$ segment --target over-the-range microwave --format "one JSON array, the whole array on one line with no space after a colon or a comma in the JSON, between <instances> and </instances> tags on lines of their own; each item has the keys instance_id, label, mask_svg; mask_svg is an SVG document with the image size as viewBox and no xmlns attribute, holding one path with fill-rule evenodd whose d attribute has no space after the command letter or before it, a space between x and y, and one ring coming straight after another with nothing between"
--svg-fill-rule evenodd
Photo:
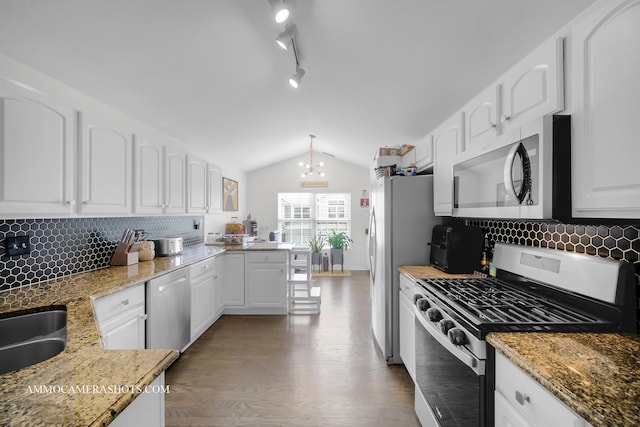
<instances>
[{"instance_id":1,"label":"over-the-range microwave","mask_svg":"<svg viewBox=\"0 0 640 427\"><path fill-rule=\"evenodd\" d=\"M571 125L570 116L555 115L541 117L499 137L491 143L482 148L462 153L453 167L454 190L453 201L453 216L473 218L536 219L549 219L566 220L571 218Z\"/></svg>"}]
</instances>

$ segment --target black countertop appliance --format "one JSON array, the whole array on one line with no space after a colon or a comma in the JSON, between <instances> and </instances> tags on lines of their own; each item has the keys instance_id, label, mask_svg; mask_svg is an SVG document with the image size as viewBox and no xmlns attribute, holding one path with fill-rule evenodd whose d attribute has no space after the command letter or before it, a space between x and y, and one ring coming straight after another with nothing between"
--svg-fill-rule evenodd
<instances>
[{"instance_id":1,"label":"black countertop appliance","mask_svg":"<svg viewBox=\"0 0 640 427\"><path fill-rule=\"evenodd\" d=\"M476 270L479 270L484 239L484 235L480 227L461 225L435 225L432 232L432 240L428 243L431 247L430 256L430 263L437 268L445 272L452 274L457 274L472 273Z\"/></svg>"}]
</instances>

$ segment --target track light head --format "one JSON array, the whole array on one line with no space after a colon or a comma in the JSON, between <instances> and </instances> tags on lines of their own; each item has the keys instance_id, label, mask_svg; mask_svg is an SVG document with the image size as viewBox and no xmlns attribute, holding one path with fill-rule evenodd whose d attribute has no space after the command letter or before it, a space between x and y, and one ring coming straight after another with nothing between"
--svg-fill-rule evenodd
<instances>
[{"instance_id":1,"label":"track light head","mask_svg":"<svg viewBox=\"0 0 640 427\"><path fill-rule=\"evenodd\" d=\"M298 68L295 74L290 77L289 80L289 84L294 88L298 88L305 73L305 70L301 68Z\"/></svg>"},{"instance_id":2,"label":"track light head","mask_svg":"<svg viewBox=\"0 0 640 427\"><path fill-rule=\"evenodd\" d=\"M284 4L284 0L271 0L272 9L273 15L274 13L274 18L277 23L283 23L288 19L289 15L289 11L288 7Z\"/></svg>"},{"instance_id":3,"label":"track light head","mask_svg":"<svg viewBox=\"0 0 640 427\"><path fill-rule=\"evenodd\" d=\"M288 23L283 31L277 36L276 41L279 46L285 50L287 50L291 44L296 31L296 27L293 23Z\"/></svg>"}]
</instances>

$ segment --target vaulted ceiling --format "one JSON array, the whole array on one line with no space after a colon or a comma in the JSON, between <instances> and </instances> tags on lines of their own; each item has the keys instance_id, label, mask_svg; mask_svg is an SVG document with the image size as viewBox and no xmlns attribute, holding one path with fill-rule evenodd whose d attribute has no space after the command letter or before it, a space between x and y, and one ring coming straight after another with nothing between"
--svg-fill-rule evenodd
<instances>
[{"instance_id":1,"label":"vaulted ceiling","mask_svg":"<svg viewBox=\"0 0 640 427\"><path fill-rule=\"evenodd\" d=\"M594 1L590 0L287 0L298 31L299 64L307 71L298 90L291 88L286 81L295 70L294 54L279 49L273 40L283 27L273 21L268 0L0 0L0 53L13 58L110 105L200 150L203 156L250 171L308 151L309 133L315 134L314 149L362 166L369 166L376 147L416 142L445 118Z\"/></svg>"}]
</instances>

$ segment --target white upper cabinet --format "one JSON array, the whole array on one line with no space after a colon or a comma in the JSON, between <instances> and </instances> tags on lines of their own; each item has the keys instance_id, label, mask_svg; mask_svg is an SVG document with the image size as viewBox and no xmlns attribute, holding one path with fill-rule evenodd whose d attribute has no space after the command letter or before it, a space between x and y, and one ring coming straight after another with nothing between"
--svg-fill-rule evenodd
<instances>
[{"instance_id":1,"label":"white upper cabinet","mask_svg":"<svg viewBox=\"0 0 640 427\"><path fill-rule=\"evenodd\" d=\"M435 158L433 176L434 174L434 211L437 216L451 216L453 207L453 166L456 156L463 151L464 143L464 113L457 113L433 131L433 138Z\"/></svg>"},{"instance_id":2,"label":"white upper cabinet","mask_svg":"<svg viewBox=\"0 0 640 427\"><path fill-rule=\"evenodd\" d=\"M499 84L490 86L469 102L463 109L465 120L465 151L474 149L485 150L491 148L491 143L500 134L501 94L502 86Z\"/></svg>"},{"instance_id":3,"label":"white upper cabinet","mask_svg":"<svg viewBox=\"0 0 640 427\"><path fill-rule=\"evenodd\" d=\"M207 183L208 179L207 175L208 171L207 162L192 156L187 156L187 212L192 213L207 213Z\"/></svg>"},{"instance_id":4,"label":"white upper cabinet","mask_svg":"<svg viewBox=\"0 0 640 427\"><path fill-rule=\"evenodd\" d=\"M428 134L416 143L415 148L402 156L402 165L406 167L415 166L418 171L423 171L433 166L434 159L433 146L433 138L432 134Z\"/></svg>"},{"instance_id":5,"label":"white upper cabinet","mask_svg":"<svg viewBox=\"0 0 640 427\"><path fill-rule=\"evenodd\" d=\"M220 169L214 165L208 164L207 167L207 177L208 181L207 194L207 213L218 213L222 212L222 174Z\"/></svg>"},{"instance_id":6,"label":"white upper cabinet","mask_svg":"<svg viewBox=\"0 0 640 427\"><path fill-rule=\"evenodd\" d=\"M100 119L92 115L82 113L78 113L80 128L80 153L81 163L80 198L81 202L79 208L80 213L119 214L132 213L132 157L133 153L132 134Z\"/></svg>"},{"instance_id":7,"label":"white upper cabinet","mask_svg":"<svg viewBox=\"0 0 640 427\"><path fill-rule=\"evenodd\" d=\"M147 138L136 135L134 143L134 156L135 162L134 175L134 211L138 214L158 214L163 213L164 207L164 150L163 145L149 141Z\"/></svg>"},{"instance_id":8,"label":"white upper cabinet","mask_svg":"<svg viewBox=\"0 0 640 427\"><path fill-rule=\"evenodd\" d=\"M170 147L165 147L165 207L164 209L165 213L186 213L186 189L187 191L186 181L187 175L186 154L180 150Z\"/></svg>"},{"instance_id":9,"label":"white upper cabinet","mask_svg":"<svg viewBox=\"0 0 640 427\"><path fill-rule=\"evenodd\" d=\"M75 203L73 184L74 154L73 109L45 96L38 91L15 84L0 79L0 215L5 217L18 214L31 216L35 214L68 214L73 211Z\"/></svg>"},{"instance_id":10,"label":"white upper cabinet","mask_svg":"<svg viewBox=\"0 0 640 427\"><path fill-rule=\"evenodd\" d=\"M503 78L502 95L502 112L501 119L502 131L507 131L523 125L533 119L560 111L564 108L564 40L555 38L547 41L537 48L505 74Z\"/></svg>"},{"instance_id":11,"label":"white upper cabinet","mask_svg":"<svg viewBox=\"0 0 640 427\"><path fill-rule=\"evenodd\" d=\"M640 218L640 174L637 169L640 156L640 144L638 140L638 131L640 83L640 0L616 1L603 2L589 15L577 22L573 30L573 126L572 175L573 211L574 217L617 218Z\"/></svg>"}]
</instances>

